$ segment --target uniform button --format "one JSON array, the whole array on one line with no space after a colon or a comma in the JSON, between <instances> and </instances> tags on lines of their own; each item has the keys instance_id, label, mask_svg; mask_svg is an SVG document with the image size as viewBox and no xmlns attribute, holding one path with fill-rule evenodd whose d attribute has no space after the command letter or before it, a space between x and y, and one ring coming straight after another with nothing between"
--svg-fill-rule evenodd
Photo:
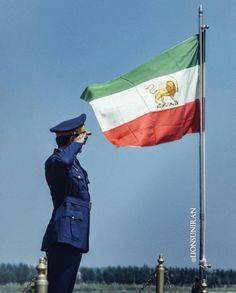
<instances>
[{"instance_id":1,"label":"uniform button","mask_svg":"<svg viewBox=\"0 0 236 293\"><path fill-rule=\"evenodd\" d=\"M81 177L82 176L78 175L78 178L81 179Z\"/></svg>"},{"instance_id":2,"label":"uniform button","mask_svg":"<svg viewBox=\"0 0 236 293\"><path fill-rule=\"evenodd\" d=\"M72 217L73 221L75 218L73 215Z\"/></svg>"}]
</instances>

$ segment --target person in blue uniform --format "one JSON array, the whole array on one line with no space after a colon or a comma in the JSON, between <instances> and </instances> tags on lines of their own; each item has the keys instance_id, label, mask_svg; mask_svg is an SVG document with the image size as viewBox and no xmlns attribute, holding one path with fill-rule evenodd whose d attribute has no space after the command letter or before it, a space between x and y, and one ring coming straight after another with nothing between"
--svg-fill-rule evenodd
<instances>
[{"instance_id":1,"label":"person in blue uniform","mask_svg":"<svg viewBox=\"0 0 236 293\"><path fill-rule=\"evenodd\" d=\"M45 172L46 180L50 190L54 209L49 223L42 241L42 251L45 251L48 259L48 293L71 293L73 290L82 255L89 251L89 241L90 203L90 197L88 185L89 181L87 172L81 166L76 156L81 152L90 132L86 130L84 124L87 116L83 114L75 118L63 122L50 129L51 132L56 133L56 141L58 146L45 163Z\"/></svg>"}]
</instances>

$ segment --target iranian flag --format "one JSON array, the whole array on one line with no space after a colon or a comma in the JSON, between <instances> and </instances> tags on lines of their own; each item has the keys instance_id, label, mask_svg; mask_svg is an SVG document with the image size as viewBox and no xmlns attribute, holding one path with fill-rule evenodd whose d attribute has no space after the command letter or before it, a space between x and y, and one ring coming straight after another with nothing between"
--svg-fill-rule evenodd
<instances>
[{"instance_id":1,"label":"iranian flag","mask_svg":"<svg viewBox=\"0 0 236 293\"><path fill-rule=\"evenodd\" d=\"M105 83L88 86L80 97L91 104L101 128L107 139L115 146L151 146L180 139L186 134L199 132L199 91L198 87L199 55L199 44L198 35L188 39L128 73L121 76L111 81Z\"/></svg>"}]
</instances>

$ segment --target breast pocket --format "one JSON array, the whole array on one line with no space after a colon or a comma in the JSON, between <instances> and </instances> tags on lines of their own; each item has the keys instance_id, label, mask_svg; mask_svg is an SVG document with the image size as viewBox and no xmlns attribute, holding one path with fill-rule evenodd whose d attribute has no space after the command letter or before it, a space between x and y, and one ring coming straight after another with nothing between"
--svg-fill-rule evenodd
<instances>
[{"instance_id":1,"label":"breast pocket","mask_svg":"<svg viewBox=\"0 0 236 293\"><path fill-rule=\"evenodd\" d=\"M79 191L87 191L88 189L87 182L85 178L80 175L74 175L73 177L75 192L76 190Z\"/></svg>"}]
</instances>

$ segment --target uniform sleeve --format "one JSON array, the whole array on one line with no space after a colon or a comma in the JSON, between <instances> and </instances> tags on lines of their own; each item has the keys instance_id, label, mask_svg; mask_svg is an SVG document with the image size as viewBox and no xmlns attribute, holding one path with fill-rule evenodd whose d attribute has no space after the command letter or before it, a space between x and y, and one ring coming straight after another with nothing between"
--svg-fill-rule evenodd
<instances>
[{"instance_id":1,"label":"uniform sleeve","mask_svg":"<svg viewBox=\"0 0 236 293\"><path fill-rule=\"evenodd\" d=\"M55 159L56 159L57 163L66 167L71 167L75 159L77 154L81 151L83 144L78 142L74 142L69 145L69 146L64 149L61 149L61 150L57 155Z\"/></svg>"}]
</instances>

